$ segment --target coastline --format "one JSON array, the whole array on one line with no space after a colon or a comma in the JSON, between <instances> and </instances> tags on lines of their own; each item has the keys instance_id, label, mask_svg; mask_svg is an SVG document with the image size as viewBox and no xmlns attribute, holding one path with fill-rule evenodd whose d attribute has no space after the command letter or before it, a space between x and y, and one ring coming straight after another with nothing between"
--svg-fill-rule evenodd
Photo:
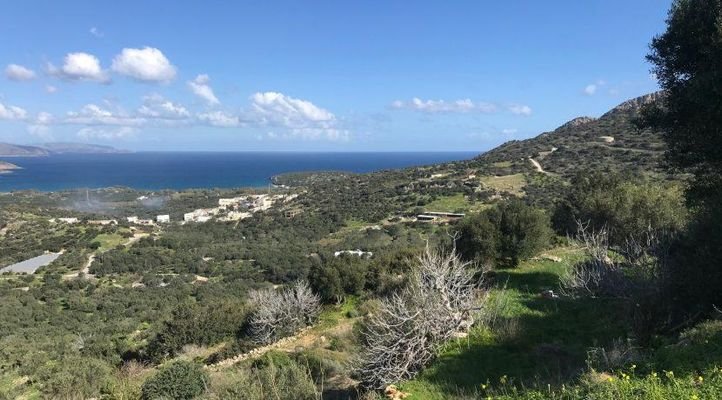
<instances>
[{"instance_id":1,"label":"coastline","mask_svg":"<svg viewBox=\"0 0 722 400\"><path fill-rule=\"evenodd\" d=\"M282 176L315 173L351 174L393 170L472 159L478 152L412 152L402 153L380 152L337 153L265 152L135 152L113 154L71 155L67 154L38 157L7 158L23 168L16 174L5 174L0 182L0 192L31 190L42 192L55 192L80 188L104 188L121 187L143 190L241 189L263 189L271 185L289 185L278 180Z\"/></svg>"}]
</instances>

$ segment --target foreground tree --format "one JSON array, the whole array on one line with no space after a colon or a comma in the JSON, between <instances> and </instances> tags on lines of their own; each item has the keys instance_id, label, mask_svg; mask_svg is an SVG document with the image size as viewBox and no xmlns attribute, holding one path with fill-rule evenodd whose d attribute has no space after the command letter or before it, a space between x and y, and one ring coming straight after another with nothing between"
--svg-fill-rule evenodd
<instances>
[{"instance_id":1,"label":"foreground tree","mask_svg":"<svg viewBox=\"0 0 722 400\"><path fill-rule=\"evenodd\" d=\"M722 197L722 0L675 0L669 13L666 32L652 40L651 52L647 58L654 66L653 70L666 94L660 104L653 105L646 111L643 123L661 131L668 146L666 157L669 167L676 171L692 173L694 177L686 194L688 203L693 206L694 219L686 236L677 250L673 281L676 286L675 297L687 313L710 311L713 306L722 304L722 254L719 250L722 246L722 213L720 207Z\"/></svg>"},{"instance_id":2,"label":"foreground tree","mask_svg":"<svg viewBox=\"0 0 722 400\"><path fill-rule=\"evenodd\" d=\"M458 333L466 332L474 322L473 313L479 309L480 301L477 291L481 283L469 263L461 261L454 251L446 256L427 249L410 274L409 281L403 291L388 298L366 320L362 330L362 349L358 360L357 373L365 387L372 389L380 389L391 383L411 378L432 360L439 346Z\"/></svg>"},{"instance_id":3,"label":"foreground tree","mask_svg":"<svg viewBox=\"0 0 722 400\"><path fill-rule=\"evenodd\" d=\"M654 66L653 71L665 93L663 101L647 110L645 121L648 125L661 130L668 147L666 158L670 167L676 170L694 173L694 181L687 198L697 204L704 203L717 197L722 183L722 86L722 0L676 0L672 6L667 21L667 31L652 40L651 53L646 57Z\"/></svg>"}]
</instances>

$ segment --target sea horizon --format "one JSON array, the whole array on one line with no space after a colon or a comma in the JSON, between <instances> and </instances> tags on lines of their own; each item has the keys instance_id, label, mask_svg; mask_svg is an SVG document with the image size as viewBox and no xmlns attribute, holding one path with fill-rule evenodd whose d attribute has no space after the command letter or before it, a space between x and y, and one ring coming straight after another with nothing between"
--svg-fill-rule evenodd
<instances>
[{"instance_id":1,"label":"sea horizon","mask_svg":"<svg viewBox=\"0 0 722 400\"><path fill-rule=\"evenodd\" d=\"M457 152L453 151L353 151L336 152L316 151L130 151L118 153L98 154L57 154L33 157L0 157L4 161L18 165L21 169L0 176L0 192L27 190L49 192L82 188L95 189L121 186L142 190L224 188L255 188L267 186L273 176L285 173L323 171L362 173L427 165L469 159L481 153L474 151Z\"/></svg>"}]
</instances>

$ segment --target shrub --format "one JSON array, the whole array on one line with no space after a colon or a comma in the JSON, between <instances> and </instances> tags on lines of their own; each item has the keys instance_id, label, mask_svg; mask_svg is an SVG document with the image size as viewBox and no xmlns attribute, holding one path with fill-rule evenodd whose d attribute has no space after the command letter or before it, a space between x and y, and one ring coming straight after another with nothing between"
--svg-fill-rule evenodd
<instances>
[{"instance_id":1,"label":"shrub","mask_svg":"<svg viewBox=\"0 0 722 400\"><path fill-rule=\"evenodd\" d=\"M142 397L145 400L158 399L192 399L205 391L208 380L208 375L199 365L194 363L181 361L176 361L166 366L162 367L158 373L146 380L142 387Z\"/></svg>"},{"instance_id":2,"label":"shrub","mask_svg":"<svg viewBox=\"0 0 722 400\"><path fill-rule=\"evenodd\" d=\"M294 361L287 354L275 352L269 352L248 367L237 369L218 379L214 380L209 398L217 399L263 400L267 399L284 400L316 400L320 397L309 371Z\"/></svg>"},{"instance_id":3,"label":"shrub","mask_svg":"<svg viewBox=\"0 0 722 400\"><path fill-rule=\"evenodd\" d=\"M591 230L608 229L610 245L623 245L628 238L650 229L656 231L673 231L681 229L685 224L687 217L681 189L678 185L635 181L631 178L616 174L600 173L580 174L573 178L569 193L556 207L552 219L554 227L560 235L573 234L577 228L576 221L589 222Z\"/></svg>"},{"instance_id":4,"label":"shrub","mask_svg":"<svg viewBox=\"0 0 722 400\"><path fill-rule=\"evenodd\" d=\"M552 234L549 219L543 211L527 205L520 200L513 200L501 204L496 207L465 218L458 226L459 238L456 243L460 255L466 260L474 260L483 264L488 264L494 262L513 267L517 266L519 261L530 257L542 250L549 244Z\"/></svg>"},{"instance_id":5,"label":"shrub","mask_svg":"<svg viewBox=\"0 0 722 400\"><path fill-rule=\"evenodd\" d=\"M105 363L96 359L78 356L70 356L47 364L38 371L37 378L41 385L41 390L47 398L69 399L98 397L102 390L106 388L110 381L111 368Z\"/></svg>"}]
</instances>

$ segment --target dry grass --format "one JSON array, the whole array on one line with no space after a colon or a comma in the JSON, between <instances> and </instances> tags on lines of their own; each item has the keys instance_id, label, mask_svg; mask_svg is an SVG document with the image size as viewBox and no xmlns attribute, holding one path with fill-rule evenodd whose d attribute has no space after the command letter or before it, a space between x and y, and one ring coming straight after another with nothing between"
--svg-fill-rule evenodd
<instances>
[{"instance_id":1,"label":"dry grass","mask_svg":"<svg viewBox=\"0 0 722 400\"><path fill-rule=\"evenodd\" d=\"M480 181L484 186L498 191L505 192L518 196L522 196L525 194L523 189L527 182L526 178L524 174L512 174L514 175L496 176L488 176L480 177Z\"/></svg>"}]
</instances>

